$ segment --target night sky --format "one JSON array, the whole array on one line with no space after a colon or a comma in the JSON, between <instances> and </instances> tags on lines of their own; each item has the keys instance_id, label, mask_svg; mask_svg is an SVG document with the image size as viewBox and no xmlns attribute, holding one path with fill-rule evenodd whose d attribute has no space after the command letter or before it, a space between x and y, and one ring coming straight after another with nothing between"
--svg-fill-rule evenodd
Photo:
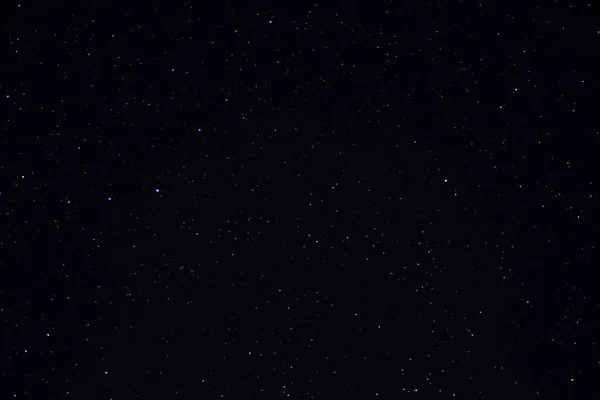
<instances>
[{"instance_id":1,"label":"night sky","mask_svg":"<svg viewBox=\"0 0 600 400\"><path fill-rule=\"evenodd\" d=\"M600 129L598 122L600 18L591 5L560 0L540 2L394 1L359 2L149 2L135 6L122 2L1 2L0 15L0 399L453 399L593 399L600 392L595 384L600 373L600 305L596 278L600 181L597 169Z\"/></svg>"}]
</instances>

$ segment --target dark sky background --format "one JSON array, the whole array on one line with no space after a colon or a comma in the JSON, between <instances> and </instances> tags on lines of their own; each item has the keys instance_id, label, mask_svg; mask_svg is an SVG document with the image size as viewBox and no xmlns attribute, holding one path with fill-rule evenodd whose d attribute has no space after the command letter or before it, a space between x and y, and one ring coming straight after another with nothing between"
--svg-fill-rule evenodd
<instances>
[{"instance_id":1,"label":"dark sky background","mask_svg":"<svg viewBox=\"0 0 600 400\"><path fill-rule=\"evenodd\" d=\"M596 281L598 229L598 127L599 16L589 4L564 1L516 2L470 2L155 2L132 6L128 2L84 1L63 5L51 2L10 1L0 4L0 382L0 399L514 399L595 399L600 368L600 309Z\"/></svg>"}]
</instances>

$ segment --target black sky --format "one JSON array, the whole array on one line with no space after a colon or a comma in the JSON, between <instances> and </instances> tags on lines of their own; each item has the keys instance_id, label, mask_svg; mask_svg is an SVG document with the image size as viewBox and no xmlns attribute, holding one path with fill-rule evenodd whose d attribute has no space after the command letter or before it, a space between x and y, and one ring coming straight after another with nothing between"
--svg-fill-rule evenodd
<instances>
[{"instance_id":1,"label":"black sky","mask_svg":"<svg viewBox=\"0 0 600 400\"><path fill-rule=\"evenodd\" d=\"M136 7L125 2L3 2L0 6L0 177L0 399L420 399L595 398L594 379L600 372L598 295L595 281L598 204L597 153L600 131L597 121L600 24L591 4L560 1L532 3L458 2L150 2Z\"/></svg>"}]
</instances>

